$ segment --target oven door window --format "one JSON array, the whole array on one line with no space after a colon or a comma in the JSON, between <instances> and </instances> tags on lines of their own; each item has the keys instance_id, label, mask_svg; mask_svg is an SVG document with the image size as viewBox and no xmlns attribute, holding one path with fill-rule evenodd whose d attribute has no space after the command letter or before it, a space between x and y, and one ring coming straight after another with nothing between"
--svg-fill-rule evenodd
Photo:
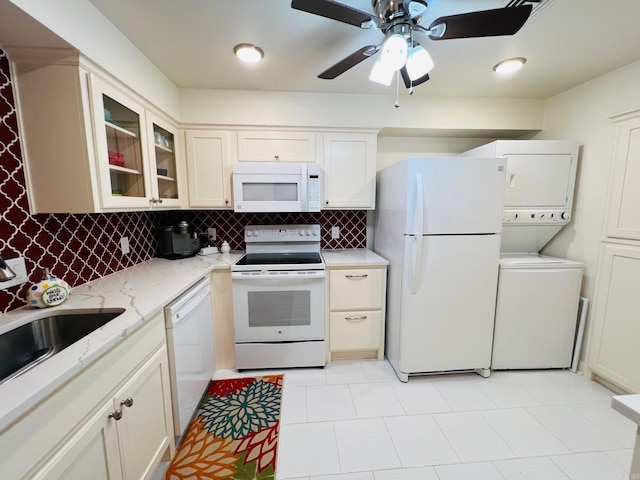
<instances>
[{"instance_id":1,"label":"oven door window","mask_svg":"<svg viewBox=\"0 0 640 480\"><path fill-rule=\"evenodd\" d=\"M250 328L257 327L309 326L311 323L311 300L309 291L278 291L276 292L248 292L248 322Z\"/></svg>"}]
</instances>

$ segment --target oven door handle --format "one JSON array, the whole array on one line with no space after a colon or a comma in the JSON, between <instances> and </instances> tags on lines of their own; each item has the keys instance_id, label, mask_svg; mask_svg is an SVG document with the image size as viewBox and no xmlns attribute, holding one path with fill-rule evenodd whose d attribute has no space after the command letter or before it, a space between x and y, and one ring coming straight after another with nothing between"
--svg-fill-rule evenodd
<instances>
[{"instance_id":1,"label":"oven door handle","mask_svg":"<svg viewBox=\"0 0 640 480\"><path fill-rule=\"evenodd\" d=\"M255 274L233 273L231 275L232 280L242 280L249 281L253 280L266 281L288 281L298 283L301 281L308 280L321 279L325 278L325 272L323 271L316 272L305 274L294 273L290 274L280 274L276 275L268 274Z\"/></svg>"}]
</instances>

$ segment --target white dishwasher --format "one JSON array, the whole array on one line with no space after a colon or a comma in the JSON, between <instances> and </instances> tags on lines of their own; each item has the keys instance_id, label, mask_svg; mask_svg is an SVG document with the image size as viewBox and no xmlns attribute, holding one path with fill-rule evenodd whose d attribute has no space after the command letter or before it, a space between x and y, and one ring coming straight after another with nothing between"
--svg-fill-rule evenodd
<instances>
[{"instance_id":1,"label":"white dishwasher","mask_svg":"<svg viewBox=\"0 0 640 480\"><path fill-rule=\"evenodd\" d=\"M174 429L176 437L181 437L191 420L202 396L214 373L215 369L212 317L211 286L209 278L204 278L173 302L165 307L165 317L170 374L171 391L173 408Z\"/></svg>"}]
</instances>

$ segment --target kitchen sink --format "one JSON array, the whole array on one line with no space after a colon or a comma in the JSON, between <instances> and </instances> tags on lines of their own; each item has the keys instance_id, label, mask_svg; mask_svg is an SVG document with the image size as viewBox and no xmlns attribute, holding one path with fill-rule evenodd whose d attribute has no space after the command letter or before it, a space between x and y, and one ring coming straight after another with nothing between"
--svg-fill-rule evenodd
<instances>
[{"instance_id":1,"label":"kitchen sink","mask_svg":"<svg viewBox=\"0 0 640 480\"><path fill-rule=\"evenodd\" d=\"M125 309L114 309L101 309L61 312L50 314L43 313L42 317L0 335L0 385L22 374L96 330L123 313Z\"/></svg>"}]
</instances>

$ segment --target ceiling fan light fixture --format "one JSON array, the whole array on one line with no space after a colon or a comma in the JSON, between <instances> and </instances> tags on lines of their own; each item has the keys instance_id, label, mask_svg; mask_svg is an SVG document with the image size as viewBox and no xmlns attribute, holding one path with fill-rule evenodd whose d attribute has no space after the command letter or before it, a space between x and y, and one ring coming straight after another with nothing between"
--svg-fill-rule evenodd
<instances>
[{"instance_id":1,"label":"ceiling fan light fixture","mask_svg":"<svg viewBox=\"0 0 640 480\"><path fill-rule=\"evenodd\" d=\"M394 70L389 68L382 62L382 58L378 58L374 64L370 73L369 79L374 82L388 87L391 83L394 75Z\"/></svg>"},{"instance_id":2,"label":"ceiling fan light fixture","mask_svg":"<svg viewBox=\"0 0 640 480\"><path fill-rule=\"evenodd\" d=\"M409 78L413 81L422 77L431 71L434 66L434 62L428 52L420 45L415 45L410 51L406 63L406 67Z\"/></svg>"},{"instance_id":3,"label":"ceiling fan light fixture","mask_svg":"<svg viewBox=\"0 0 640 480\"><path fill-rule=\"evenodd\" d=\"M233 50L236 56L242 61L248 63L256 63L260 61L264 56L264 51L260 48L252 44L243 43L235 46Z\"/></svg>"},{"instance_id":4,"label":"ceiling fan light fixture","mask_svg":"<svg viewBox=\"0 0 640 480\"><path fill-rule=\"evenodd\" d=\"M403 35L397 33L388 36L388 37L382 45L380 59L385 68L389 69L392 71L396 71L403 67L407 59L408 47L407 41Z\"/></svg>"},{"instance_id":5,"label":"ceiling fan light fixture","mask_svg":"<svg viewBox=\"0 0 640 480\"><path fill-rule=\"evenodd\" d=\"M522 57L517 57L502 61L495 65L493 68L494 71L499 74L510 74L515 72L521 69L526 62L526 58Z\"/></svg>"}]
</instances>

